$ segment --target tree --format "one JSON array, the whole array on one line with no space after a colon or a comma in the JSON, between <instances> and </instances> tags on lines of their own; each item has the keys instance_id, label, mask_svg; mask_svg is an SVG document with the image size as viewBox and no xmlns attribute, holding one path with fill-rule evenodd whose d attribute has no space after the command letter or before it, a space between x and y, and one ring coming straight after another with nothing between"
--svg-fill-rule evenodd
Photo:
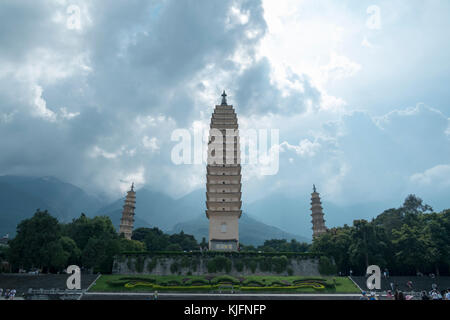
<instances>
[{"instance_id":1,"label":"tree","mask_svg":"<svg viewBox=\"0 0 450 320\"><path fill-rule=\"evenodd\" d=\"M169 236L169 242L172 244L177 244L185 251L197 250L198 248L198 244L194 237L194 236L186 234L182 231L178 234L173 234Z\"/></svg>"},{"instance_id":2,"label":"tree","mask_svg":"<svg viewBox=\"0 0 450 320\"><path fill-rule=\"evenodd\" d=\"M109 217L105 216L97 216L93 218L88 218L85 214L81 214L80 218L74 220L70 223L64 226L64 233L75 241L78 247L82 250L85 248L88 242L91 238L112 239L117 239L118 236L114 227Z\"/></svg>"},{"instance_id":3,"label":"tree","mask_svg":"<svg viewBox=\"0 0 450 320\"><path fill-rule=\"evenodd\" d=\"M81 262L82 266L91 269L95 272L108 273L112 271L113 260L115 255L119 253L124 249L138 249L135 251L140 251L144 244L138 244L119 237L109 217L105 216L97 216L93 218L89 218L82 214L79 218L64 226L65 233L68 237L72 238L81 251Z\"/></svg>"},{"instance_id":4,"label":"tree","mask_svg":"<svg viewBox=\"0 0 450 320\"><path fill-rule=\"evenodd\" d=\"M182 231L178 234L174 234L170 235L164 234L164 232L157 228L140 228L133 231L132 239L141 241L145 243L148 251L154 252L155 251L162 251L166 250L171 251L170 248L174 249L188 251L198 250L199 245L195 239L194 236L186 234Z\"/></svg>"},{"instance_id":5,"label":"tree","mask_svg":"<svg viewBox=\"0 0 450 320\"><path fill-rule=\"evenodd\" d=\"M37 210L33 217L22 221L17 227L17 234L15 238L10 241L10 251L9 260L15 269L22 268L28 269L37 267L46 271L63 268L70 254L64 250L61 241L61 228L57 219L53 217L46 211Z\"/></svg>"},{"instance_id":6,"label":"tree","mask_svg":"<svg viewBox=\"0 0 450 320\"><path fill-rule=\"evenodd\" d=\"M333 264L330 258L325 256L321 256L319 260L319 273L322 275L334 275L337 273L336 266L337 265Z\"/></svg>"},{"instance_id":7,"label":"tree","mask_svg":"<svg viewBox=\"0 0 450 320\"><path fill-rule=\"evenodd\" d=\"M428 238L428 243L430 244L430 248L428 249L430 253L430 263L434 266L436 274L439 275L440 273L440 266L449 266L450 258L450 228L449 219L448 219L450 211L448 211L447 214L444 212L440 214L433 213L425 217L424 219L426 227L424 229L424 233Z\"/></svg>"},{"instance_id":8,"label":"tree","mask_svg":"<svg viewBox=\"0 0 450 320\"><path fill-rule=\"evenodd\" d=\"M343 272L348 271L351 267L349 255L349 248L352 242L352 227L345 225L344 227L336 228L331 229L331 231L319 237L314 239L311 249L312 252L319 252L325 255L325 256L332 257L334 260L338 269Z\"/></svg>"},{"instance_id":9,"label":"tree","mask_svg":"<svg viewBox=\"0 0 450 320\"><path fill-rule=\"evenodd\" d=\"M175 252L179 251L183 251L181 246L177 243L172 243L168 245L166 249L167 251L171 251Z\"/></svg>"},{"instance_id":10,"label":"tree","mask_svg":"<svg viewBox=\"0 0 450 320\"><path fill-rule=\"evenodd\" d=\"M119 241L120 247L120 251L123 252L142 252L146 251L146 247L145 243L140 241L134 240L129 240L124 238L120 238Z\"/></svg>"},{"instance_id":11,"label":"tree","mask_svg":"<svg viewBox=\"0 0 450 320\"><path fill-rule=\"evenodd\" d=\"M207 242L205 237L202 237L202 242L201 240L200 247L203 248L207 248L209 247L208 242Z\"/></svg>"},{"instance_id":12,"label":"tree","mask_svg":"<svg viewBox=\"0 0 450 320\"><path fill-rule=\"evenodd\" d=\"M140 228L133 231L132 239L144 242L148 251L152 252L157 251L164 251L170 243L168 235L164 234L160 229L156 228Z\"/></svg>"},{"instance_id":13,"label":"tree","mask_svg":"<svg viewBox=\"0 0 450 320\"><path fill-rule=\"evenodd\" d=\"M396 256L399 262L405 266L405 267L415 269L416 272L419 272L419 266L425 266L429 260L430 254L429 250L430 244L426 236L422 231L422 230L415 226L411 226L404 224L400 230L393 230L393 243L396 248Z\"/></svg>"},{"instance_id":14,"label":"tree","mask_svg":"<svg viewBox=\"0 0 450 320\"><path fill-rule=\"evenodd\" d=\"M116 254L120 252L120 245L118 239L103 239L94 237L94 238L89 239L82 253L82 265L87 268L92 268L94 273L100 272L101 273L110 273L112 269L114 257Z\"/></svg>"},{"instance_id":15,"label":"tree","mask_svg":"<svg viewBox=\"0 0 450 320\"><path fill-rule=\"evenodd\" d=\"M427 211L431 212L433 211L432 207L426 204L423 204L423 200L420 198L412 194L409 194L405 200L402 208L408 213L414 213L414 214L427 212Z\"/></svg>"}]
</instances>

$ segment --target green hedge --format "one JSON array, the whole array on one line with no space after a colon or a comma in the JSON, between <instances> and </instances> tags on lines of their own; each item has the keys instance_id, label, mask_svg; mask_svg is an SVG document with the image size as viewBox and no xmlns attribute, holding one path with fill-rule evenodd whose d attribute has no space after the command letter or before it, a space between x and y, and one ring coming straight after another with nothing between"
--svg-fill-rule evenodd
<instances>
[{"instance_id":1,"label":"green hedge","mask_svg":"<svg viewBox=\"0 0 450 320\"><path fill-rule=\"evenodd\" d=\"M214 278L211 280L211 284L228 284L239 285L240 283L239 279L235 278L231 276L223 275L224 276L219 276Z\"/></svg>"},{"instance_id":2,"label":"green hedge","mask_svg":"<svg viewBox=\"0 0 450 320\"><path fill-rule=\"evenodd\" d=\"M325 256L323 256L319 258L319 270L320 274L325 275L336 275L337 271L337 267L336 266L331 260L331 259Z\"/></svg>"},{"instance_id":3,"label":"green hedge","mask_svg":"<svg viewBox=\"0 0 450 320\"><path fill-rule=\"evenodd\" d=\"M184 285L189 286L197 286L204 285L208 285L211 283L208 280L204 279L190 279L184 283Z\"/></svg>"},{"instance_id":4,"label":"green hedge","mask_svg":"<svg viewBox=\"0 0 450 320\"><path fill-rule=\"evenodd\" d=\"M211 251L206 251L202 252L198 251L187 252L177 251L166 251L144 252L135 252L130 251L126 252L123 252L117 256L137 256L141 255L146 256L155 256L159 255L168 256L219 256L242 257L247 256L251 257L260 256L265 256L270 257L283 255L288 257L311 258L318 258L324 255L323 253L313 252L299 253L301 252L233 252Z\"/></svg>"}]
</instances>

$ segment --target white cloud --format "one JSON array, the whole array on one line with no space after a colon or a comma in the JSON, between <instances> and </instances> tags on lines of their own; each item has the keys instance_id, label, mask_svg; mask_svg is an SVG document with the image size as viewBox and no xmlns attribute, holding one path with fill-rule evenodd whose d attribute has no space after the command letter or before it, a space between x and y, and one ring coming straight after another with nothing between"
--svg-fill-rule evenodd
<instances>
[{"instance_id":1,"label":"white cloud","mask_svg":"<svg viewBox=\"0 0 450 320\"><path fill-rule=\"evenodd\" d=\"M80 114L80 112L69 112L68 113L67 108L63 107L61 108L60 109L61 113L61 117L64 119L68 119L69 120L79 116Z\"/></svg>"},{"instance_id":2,"label":"white cloud","mask_svg":"<svg viewBox=\"0 0 450 320\"><path fill-rule=\"evenodd\" d=\"M328 81L341 80L355 76L361 69L361 65L351 60L347 57L342 55L339 55L334 52L332 52L330 56L330 62L326 65L321 67L321 71L323 72L323 80Z\"/></svg>"},{"instance_id":3,"label":"white cloud","mask_svg":"<svg viewBox=\"0 0 450 320\"><path fill-rule=\"evenodd\" d=\"M116 152L108 152L97 146L94 146L89 154L91 158L92 157L95 158L102 157L106 159L115 159L122 155L122 150L120 150Z\"/></svg>"},{"instance_id":4,"label":"white cloud","mask_svg":"<svg viewBox=\"0 0 450 320\"><path fill-rule=\"evenodd\" d=\"M15 112L10 112L12 113L1 113L0 116L0 123L4 123L5 124L10 123L12 122L14 118Z\"/></svg>"},{"instance_id":5,"label":"white cloud","mask_svg":"<svg viewBox=\"0 0 450 320\"><path fill-rule=\"evenodd\" d=\"M160 148L158 144L158 139L155 137L149 138L148 136L144 136L144 137L142 140L143 146L153 152L155 152L159 150Z\"/></svg>"},{"instance_id":6,"label":"white cloud","mask_svg":"<svg viewBox=\"0 0 450 320\"><path fill-rule=\"evenodd\" d=\"M366 36L365 36L361 44L363 47L370 48L374 48L375 46L370 42Z\"/></svg>"},{"instance_id":7,"label":"white cloud","mask_svg":"<svg viewBox=\"0 0 450 320\"><path fill-rule=\"evenodd\" d=\"M123 171L118 173L117 176L113 177L110 182L116 185L116 181L120 181L119 186L119 190L123 193L124 193L129 190L132 183L134 183L135 187L135 190L141 187L146 184L145 173L145 168L141 166L134 171L130 172L125 172Z\"/></svg>"},{"instance_id":8,"label":"white cloud","mask_svg":"<svg viewBox=\"0 0 450 320\"><path fill-rule=\"evenodd\" d=\"M291 145L287 142L286 141L280 144L280 150L281 152L285 152L287 150L294 151L294 152L302 157L311 157L315 156L317 152L320 148L321 147L320 143L316 142L317 141L313 142L307 139L304 139L300 141L299 145Z\"/></svg>"},{"instance_id":9,"label":"white cloud","mask_svg":"<svg viewBox=\"0 0 450 320\"><path fill-rule=\"evenodd\" d=\"M226 24L226 28L232 28L235 24L239 24L244 25L248 23L249 19L249 13L247 12L242 12L241 9L235 6L230 7L230 11Z\"/></svg>"},{"instance_id":10,"label":"white cloud","mask_svg":"<svg viewBox=\"0 0 450 320\"><path fill-rule=\"evenodd\" d=\"M435 188L441 188L450 187L450 165L438 165L425 171L421 173L414 174L410 177L410 181L415 184Z\"/></svg>"},{"instance_id":11,"label":"white cloud","mask_svg":"<svg viewBox=\"0 0 450 320\"><path fill-rule=\"evenodd\" d=\"M55 122L57 117L57 115L51 110L47 108L47 106L46 102L42 97L43 90L41 86L36 85L33 89L34 93L34 95L32 103L33 109L33 113L34 115L45 119L51 122Z\"/></svg>"}]
</instances>

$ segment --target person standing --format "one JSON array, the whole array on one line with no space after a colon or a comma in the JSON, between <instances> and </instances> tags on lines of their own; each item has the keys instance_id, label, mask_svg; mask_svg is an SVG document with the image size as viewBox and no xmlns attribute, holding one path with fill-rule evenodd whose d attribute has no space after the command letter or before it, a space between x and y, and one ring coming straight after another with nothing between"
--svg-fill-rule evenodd
<instances>
[{"instance_id":1,"label":"person standing","mask_svg":"<svg viewBox=\"0 0 450 320\"><path fill-rule=\"evenodd\" d=\"M450 288L448 288L446 293L445 296L445 300L449 300L450 302Z\"/></svg>"},{"instance_id":2,"label":"person standing","mask_svg":"<svg viewBox=\"0 0 450 320\"><path fill-rule=\"evenodd\" d=\"M10 300L14 300L15 294L16 294L16 290L14 289L12 289L10 293Z\"/></svg>"},{"instance_id":3,"label":"person standing","mask_svg":"<svg viewBox=\"0 0 450 320\"><path fill-rule=\"evenodd\" d=\"M411 280L409 280L406 284L409 289L412 290L413 288L413 284Z\"/></svg>"},{"instance_id":4,"label":"person standing","mask_svg":"<svg viewBox=\"0 0 450 320\"><path fill-rule=\"evenodd\" d=\"M393 291L389 290L387 292L386 298L389 300L393 300L394 298L392 294L392 292Z\"/></svg>"}]
</instances>

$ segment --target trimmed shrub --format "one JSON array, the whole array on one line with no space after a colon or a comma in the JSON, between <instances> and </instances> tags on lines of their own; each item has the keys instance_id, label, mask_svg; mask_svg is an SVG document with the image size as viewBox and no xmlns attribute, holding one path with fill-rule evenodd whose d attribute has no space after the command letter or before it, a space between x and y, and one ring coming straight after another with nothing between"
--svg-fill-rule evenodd
<instances>
[{"instance_id":1,"label":"trimmed shrub","mask_svg":"<svg viewBox=\"0 0 450 320\"><path fill-rule=\"evenodd\" d=\"M217 269L216 264L214 259L212 259L208 261L207 266L208 273L216 273Z\"/></svg>"},{"instance_id":2,"label":"trimmed shrub","mask_svg":"<svg viewBox=\"0 0 450 320\"><path fill-rule=\"evenodd\" d=\"M270 283L271 288L272 287L285 287L292 286L288 283L283 282L276 280L275 280Z\"/></svg>"},{"instance_id":3,"label":"trimmed shrub","mask_svg":"<svg viewBox=\"0 0 450 320\"><path fill-rule=\"evenodd\" d=\"M155 278L139 277L122 277L118 280L120 281L135 282L141 281L143 282L156 283L156 279Z\"/></svg>"},{"instance_id":4,"label":"trimmed shrub","mask_svg":"<svg viewBox=\"0 0 450 320\"><path fill-rule=\"evenodd\" d=\"M256 272L257 266L258 264L256 259L254 258L245 258L244 261L245 267L250 270L254 273Z\"/></svg>"},{"instance_id":5,"label":"trimmed shrub","mask_svg":"<svg viewBox=\"0 0 450 320\"><path fill-rule=\"evenodd\" d=\"M294 272L292 268L287 268L287 272L289 276L292 276Z\"/></svg>"},{"instance_id":6,"label":"trimmed shrub","mask_svg":"<svg viewBox=\"0 0 450 320\"><path fill-rule=\"evenodd\" d=\"M244 263L241 261L235 261L234 264L235 269L239 272L242 272L244 268Z\"/></svg>"},{"instance_id":7,"label":"trimmed shrub","mask_svg":"<svg viewBox=\"0 0 450 320\"><path fill-rule=\"evenodd\" d=\"M231 276L225 275L216 277L213 279L211 281L212 284L228 284L239 285L240 283L240 281L238 279Z\"/></svg>"},{"instance_id":8,"label":"trimmed shrub","mask_svg":"<svg viewBox=\"0 0 450 320\"><path fill-rule=\"evenodd\" d=\"M142 273L144 269L145 257L143 256L138 256L135 260L135 269L138 273Z\"/></svg>"},{"instance_id":9,"label":"trimmed shrub","mask_svg":"<svg viewBox=\"0 0 450 320\"><path fill-rule=\"evenodd\" d=\"M149 261L147 265L147 268L148 272L152 272L153 270L157 265L158 260L155 256L154 258L149 259Z\"/></svg>"},{"instance_id":10,"label":"trimmed shrub","mask_svg":"<svg viewBox=\"0 0 450 320\"><path fill-rule=\"evenodd\" d=\"M182 285L181 281L175 279L171 279L171 280L162 281L158 283L158 285L163 286L180 286Z\"/></svg>"},{"instance_id":11,"label":"trimmed shrub","mask_svg":"<svg viewBox=\"0 0 450 320\"><path fill-rule=\"evenodd\" d=\"M248 279L242 282L243 287L244 286L249 287L264 287L265 285L264 281L257 280L253 279Z\"/></svg>"},{"instance_id":12,"label":"trimmed shrub","mask_svg":"<svg viewBox=\"0 0 450 320\"><path fill-rule=\"evenodd\" d=\"M280 273L281 273L286 270L288 264L288 260L286 256L275 256L271 258L272 262L272 268L275 272Z\"/></svg>"},{"instance_id":13,"label":"trimmed shrub","mask_svg":"<svg viewBox=\"0 0 450 320\"><path fill-rule=\"evenodd\" d=\"M186 256L185 256L181 258L180 264L181 268L189 268L192 264L192 259Z\"/></svg>"},{"instance_id":14,"label":"trimmed shrub","mask_svg":"<svg viewBox=\"0 0 450 320\"><path fill-rule=\"evenodd\" d=\"M331 259L325 256L321 256L319 260L319 270L320 274L325 275L334 275L337 273L337 269L335 264L332 263Z\"/></svg>"},{"instance_id":15,"label":"trimmed shrub","mask_svg":"<svg viewBox=\"0 0 450 320\"><path fill-rule=\"evenodd\" d=\"M224 271L228 273L231 271L232 267L232 263L230 259L224 256L217 256L210 260L207 265L208 271L208 272L213 273Z\"/></svg>"},{"instance_id":16,"label":"trimmed shrub","mask_svg":"<svg viewBox=\"0 0 450 320\"><path fill-rule=\"evenodd\" d=\"M209 281L205 279L192 279L185 282L186 287L187 286L200 286L209 285Z\"/></svg>"},{"instance_id":17,"label":"trimmed shrub","mask_svg":"<svg viewBox=\"0 0 450 320\"><path fill-rule=\"evenodd\" d=\"M179 264L175 261L171 264L170 269L170 271L173 273L177 273L179 270Z\"/></svg>"},{"instance_id":18,"label":"trimmed shrub","mask_svg":"<svg viewBox=\"0 0 450 320\"><path fill-rule=\"evenodd\" d=\"M270 272L272 268L272 259L274 258L266 257L260 257L259 259L258 257L259 266L260 270L264 272Z\"/></svg>"},{"instance_id":19,"label":"trimmed shrub","mask_svg":"<svg viewBox=\"0 0 450 320\"><path fill-rule=\"evenodd\" d=\"M127 266L130 271L134 271L134 268L135 264L133 262L134 259L130 258L128 258L127 262Z\"/></svg>"}]
</instances>

